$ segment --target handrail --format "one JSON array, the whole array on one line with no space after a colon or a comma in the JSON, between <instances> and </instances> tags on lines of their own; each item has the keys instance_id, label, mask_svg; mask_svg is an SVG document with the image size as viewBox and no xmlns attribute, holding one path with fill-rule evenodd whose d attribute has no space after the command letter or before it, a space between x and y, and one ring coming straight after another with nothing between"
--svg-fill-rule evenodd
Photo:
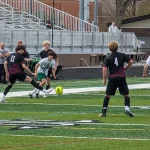
<instances>
[{"instance_id":1,"label":"handrail","mask_svg":"<svg viewBox=\"0 0 150 150\"><path fill-rule=\"evenodd\" d=\"M13 0L0 0L3 1L5 3L9 4L15 8L21 11L34 16L40 19L40 20L44 20L45 23L44 24L46 23L46 19L49 18L55 25L65 29L65 30L74 31L99 31L99 27L96 26L86 21L82 20L81 19L69 14L65 13L65 12L52 7L43 3L38 1L39 0L31 0L33 1L27 0L17 0L17 2Z\"/></svg>"}]
</instances>

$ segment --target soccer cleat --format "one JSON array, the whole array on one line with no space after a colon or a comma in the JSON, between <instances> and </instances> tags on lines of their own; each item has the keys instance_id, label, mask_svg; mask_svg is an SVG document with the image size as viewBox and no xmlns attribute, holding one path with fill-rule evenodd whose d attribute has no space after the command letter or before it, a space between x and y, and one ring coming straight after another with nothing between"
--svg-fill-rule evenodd
<instances>
[{"instance_id":1,"label":"soccer cleat","mask_svg":"<svg viewBox=\"0 0 150 150\"><path fill-rule=\"evenodd\" d=\"M134 117L134 114L127 110L125 110L125 114L131 117Z\"/></svg>"},{"instance_id":2,"label":"soccer cleat","mask_svg":"<svg viewBox=\"0 0 150 150\"><path fill-rule=\"evenodd\" d=\"M33 96L30 92L29 94L29 97L32 98L33 98Z\"/></svg>"},{"instance_id":3,"label":"soccer cleat","mask_svg":"<svg viewBox=\"0 0 150 150\"><path fill-rule=\"evenodd\" d=\"M98 116L102 117L106 117L106 114L101 114Z\"/></svg>"},{"instance_id":4,"label":"soccer cleat","mask_svg":"<svg viewBox=\"0 0 150 150\"><path fill-rule=\"evenodd\" d=\"M4 99L0 99L0 103L5 103L8 102Z\"/></svg>"},{"instance_id":5,"label":"soccer cleat","mask_svg":"<svg viewBox=\"0 0 150 150\"><path fill-rule=\"evenodd\" d=\"M39 99L39 93L36 93L36 98Z\"/></svg>"},{"instance_id":6,"label":"soccer cleat","mask_svg":"<svg viewBox=\"0 0 150 150\"><path fill-rule=\"evenodd\" d=\"M53 88L51 88L49 89L44 92L44 96L42 97L46 97L50 94L49 93L53 91Z\"/></svg>"}]
</instances>

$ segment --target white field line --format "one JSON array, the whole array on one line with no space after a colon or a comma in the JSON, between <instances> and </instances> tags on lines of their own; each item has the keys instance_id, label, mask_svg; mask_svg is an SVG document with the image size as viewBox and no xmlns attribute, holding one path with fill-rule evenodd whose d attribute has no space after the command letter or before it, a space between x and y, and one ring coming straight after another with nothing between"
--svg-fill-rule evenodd
<instances>
[{"instance_id":1,"label":"white field line","mask_svg":"<svg viewBox=\"0 0 150 150\"><path fill-rule=\"evenodd\" d=\"M99 107L103 105L89 105L75 104L56 104L42 103L6 103L5 104L10 105L14 104L12 105L32 105L30 104L37 105L45 105L48 106L46 105L53 106L76 106L91 107ZM135 108L146 109L150 109L150 106L131 106L131 108ZM111 105L108 107L112 108L110 107L115 108L124 108L124 106L119 106Z\"/></svg>"},{"instance_id":2,"label":"white field line","mask_svg":"<svg viewBox=\"0 0 150 150\"><path fill-rule=\"evenodd\" d=\"M66 136L47 136L33 135L20 135L6 134L1 134L1 135L6 136L10 135L8 136L19 137L31 137L46 138L68 138L83 139L93 139L108 140L128 140L133 141L131 140L140 141L149 141L150 139L142 139L138 138L140 139L136 138L138 139L132 138L108 138L94 137L80 137Z\"/></svg>"},{"instance_id":3,"label":"white field line","mask_svg":"<svg viewBox=\"0 0 150 150\"><path fill-rule=\"evenodd\" d=\"M89 88L76 88L68 89L64 89L63 93L66 94L76 93L89 92L105 91L106 89L106 87L91 87ZM7 97L19 97L26 96L31 92L29 91L23 91L19 92L12 92L8 93ZM129 89L150 89L150 84L135 84L133 85L129 85ZM54 89L50 94L56 94ZM42 91L41 94L43 94ZM1 92L0 94L2 94Z\"/></svg>"}]
</instances>

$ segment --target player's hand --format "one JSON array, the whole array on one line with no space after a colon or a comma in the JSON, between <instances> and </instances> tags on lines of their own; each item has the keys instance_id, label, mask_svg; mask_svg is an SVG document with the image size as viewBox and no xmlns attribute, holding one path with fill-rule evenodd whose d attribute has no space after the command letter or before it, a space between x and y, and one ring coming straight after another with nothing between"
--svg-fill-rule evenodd
<instances>
[{"instance_id":1,"label":"player's hand","mask_svg":"<svg viewBox=\"0 0 150 150\"><path fill-rule=\"evenodd\" d=\"M124 67L125 70L127 70L127 67Z\"/></svg>"},{"instance_id":2,"label":"player's hand","mask_svg":"<svg viewBox=\"0 0 150 150\"><path fill-rule=\"evenodd\" d=\"M103 79L103 83L105 86L107 81L105 79L104 81Z\"/></svg>"}]
</instances>

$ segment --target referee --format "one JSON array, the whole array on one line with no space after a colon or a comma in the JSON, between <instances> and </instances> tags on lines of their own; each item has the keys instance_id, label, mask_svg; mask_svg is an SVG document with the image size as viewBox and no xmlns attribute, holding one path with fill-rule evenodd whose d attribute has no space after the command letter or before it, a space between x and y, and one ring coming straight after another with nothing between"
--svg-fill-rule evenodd
<instances>
[{"instance_id":1,"label":"referee","mask_svg":"<svg viewBox=\"0 0 150 150\"><path fill-rule=\"evenodd\" d=\"M99 115L105 117L106 115L109 102L111 95L115 95L116 90L118 87L120 94L124 96L125 112L125 114L131 117L134 117L133 113L130 112L130 101L128 85L127 86L125 71L126 70L132 65L133 61L129 56L123 53L121 53L117 52L118 48L118 44L114 41L111 41L109 44L109 48L111 52L111 54L105 58L104 62L103 63L102 73L103 75L103 82L104 86L106 84L107 72L109 69L109 77L107 86L106 90L106 94L104 98L102 112L103 113ZM128 63L127 64L124 68L124 63Z\"/></svg>"}]
</instances>

